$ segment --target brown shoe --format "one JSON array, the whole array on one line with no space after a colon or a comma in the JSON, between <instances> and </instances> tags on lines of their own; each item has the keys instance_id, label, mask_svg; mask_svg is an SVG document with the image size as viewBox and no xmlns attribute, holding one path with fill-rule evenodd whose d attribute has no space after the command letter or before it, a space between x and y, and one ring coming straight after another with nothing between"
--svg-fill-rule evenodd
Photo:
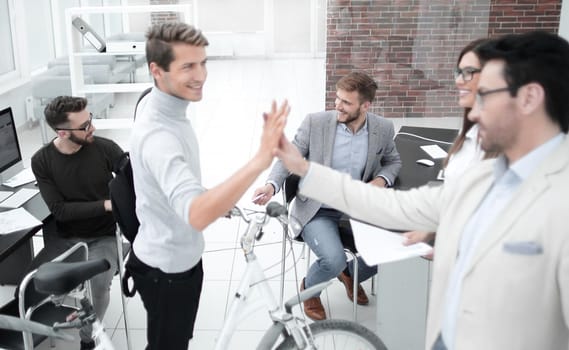
<instances>
[{"instance_id":1,"label":"brown shoe","mask_svg":"<svg viewBox=\"0 0 569 350\"><path fill-rule=\"evenodd\" d=\"M304 311L306 315L311 319L315 321L324 320L326 319L326 313L322 304L320 297L313 297L303 302L304 306ZM300 287L300 291L304 291L304 278Z\"/></svg>"},{"instance_id":2,"label":"brown shoe","mask_svg":"<svg viewBox=\"0 0 569 350\"><path fill-rule=\"evenodd\" d=\"M347 294L348 298L353 301L353 279L342 271L338 277L338 279L344 284ZM357 300L357 304L362 305L366 305L370 302L362 286L358 283Z\"/></svg>"}]
</instances>

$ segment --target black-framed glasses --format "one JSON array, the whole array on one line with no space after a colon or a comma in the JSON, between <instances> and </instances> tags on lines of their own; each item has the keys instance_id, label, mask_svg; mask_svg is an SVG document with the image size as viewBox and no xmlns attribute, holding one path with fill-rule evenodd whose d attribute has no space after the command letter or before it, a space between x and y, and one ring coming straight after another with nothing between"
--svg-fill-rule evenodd
<instances>
[{"instance_id":1,"label":"black-framed glasses","mask_svg":"<svg viewBox=\"0 0 569 350\"><path fill-rule=\"evenodd\" d=\"M81 131L88 132L92 125L93 114L91 113L89 113L89 120L79 127L77 128L55 128L56 131Z\"/></svg>"},{"instance_id":2,"label":"black-framed glasses","mask_svg":"<svg viewBox=\"0 0 569 350\"><path fill-rule=\"evenodd\" d=\"M473 79L474 75L481 72L481 68L468 67L462 68L462 69L458 67L454 69L454 77L455 81L459 76L462 76L463 81L466 82L470 81Z\"/></svg>"},{"instance_id":3,"label":"black-framed glasses","mask_svg":"<svg viewBox=\"0 0 569 350\"><path fill-rule=\"evenodd\" d=\"M478 104L482 109L484 106L483 98L488 95L501 92L510 91L510 87L506 87L494 89L483 91L477 91L476 95L475 96L476 100L476 104Z\"/></svg>"}]
</instances>

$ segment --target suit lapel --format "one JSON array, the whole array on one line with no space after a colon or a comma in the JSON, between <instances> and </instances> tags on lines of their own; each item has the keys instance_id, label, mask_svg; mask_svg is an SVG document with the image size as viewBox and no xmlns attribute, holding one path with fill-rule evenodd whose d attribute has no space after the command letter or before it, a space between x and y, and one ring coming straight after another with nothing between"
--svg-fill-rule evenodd
<instances>
[{"instance_id":1,"label":"suit lapel","mask_svg":"<svg viewBox=\"0 0 569 350\"><path fill-rule=\"evenodd\" d=\"M474 182L466 180L467 186L462 182L456 182L451 185L445 183L444 187L451 186L448 190L454 193L458 193L457 200L448 204L452 209L445 218L451 223L447 230L449 232L436 241L436 245L440 244L445 247L444 251L448 251L452 253L447 257L452 260L448 262L453 266L455 264L464 228L471 217L488 191L493 182L492 172L494 161L489 163L480 165L487 167L478 177ZM434 250L438 250L437 245Z\"/></svg>"},{"instance_id":2,"label":"suit lapel","mask_svg":"<svg viewBox=\"0 0 569 350\"><path fill-rule=\"evenodd\" d=\"M326 123L323 128L323 142L322 146L323 152L323 165L327 166L331 166L332 158L332 154L335 140L337 121L336 111L330 113L330 117L324 122Z\"/></svg>"},{"instance_id":3,"label":"suit lapel","mask_svg":"<svg viewBox=\"0 0 569 350\"><path fill-rule=\"evenodd\" d=\"M379 120L375 118L370 117L369 112L366 116L367 120L368 130L368 138L367 159L364 170L363 175L363 180L365 181L370 178L372 169L376 167L374 163L374 159L376 155L379 150L379 145L381 144L380 125Z\"/></svg>"},{"instance_id":4,"label":"suit lapel","mask_svg":"<svg viewBox=\"0 0 569 350\"><path fill-rule=\"evenodd\" d=\"M488 232L484 234L475 250L466 274L468 274L474 265L480 261L509 231L510 227L515 223L520 216L527 215L527 208L538 199L550 186L548 179L548 175L558 172L569 166L567 157L568 155L569 138L567 138L563 144L549 157L540 164L534 174L530 175L521 185L517 192L512 198L510 202L498 216L495 222L488 228Z\"/></svg>"}]
</instances>

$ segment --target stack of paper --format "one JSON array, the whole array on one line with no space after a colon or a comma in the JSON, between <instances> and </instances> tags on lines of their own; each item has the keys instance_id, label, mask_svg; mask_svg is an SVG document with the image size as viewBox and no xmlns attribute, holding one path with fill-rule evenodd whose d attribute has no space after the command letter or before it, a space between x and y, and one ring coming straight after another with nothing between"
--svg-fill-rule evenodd
<instances>
[{"instance_id":1,"label":"stack of paper","mask_svg":"<svg viewBox=\"0 0 569 350\"><path fill-rule=\"evenodd\" d=\"M402 245L405 239L402 235L385 230L381 228L357 221L352 219L351 223L357 250L367 264L371 266L383 263L401 260L428 254L432 251L432 247L424 243L418 243L408 246Z\"/></svg>"}]
</instances>

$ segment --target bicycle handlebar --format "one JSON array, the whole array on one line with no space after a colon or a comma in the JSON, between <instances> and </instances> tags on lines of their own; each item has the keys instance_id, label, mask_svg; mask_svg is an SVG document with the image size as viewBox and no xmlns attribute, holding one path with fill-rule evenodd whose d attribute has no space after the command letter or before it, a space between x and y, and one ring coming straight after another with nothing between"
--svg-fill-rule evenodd
<instances>
[{"instance_id":1,"label":"bicycle handlebar","mask_svg":"<svg viewBox=\"0 0 569 350\"><path fill-rule=\"evenodd\" d=\"M266 208L266 211L267 215L272 216L270 217L280 218L280 216L287 216L287 209L282 205L276 202L269 202Z\"/></svg>"},{"instance_id":2,"label":"bicycle handlebar","mask_svg":"<svg viewBox=\"0 0 569 350\"><path fill-rule=\"evenodd\" d=\"M291 216L289 217L287 209L279 203L275 202L271 202L267 204L266 209L264 213L257 211L253 212L259 214L263 214L264 217L268 216L277 219L281 224L289 227L292 234L293 239L297 237L302 230L302 226L299 221L295 217ZM237 216L241 217L246 223L251 224L251 219L247 213L241 208L237 206L233 207L228 214L228 217ZM269 221L263 220L258 223L264 223L260 226L264 226Z\"/></svg>"},{"instance_id":3,"label":"bicycle handlebar","mask_svg":"<svg viewBox=\"0 0 569 350\"><path fill-rule=\"evenodd\" d=\"M291 229L293 239L300 231L301 227L297 220L293 217L289 218L287 210L284 206L276 202L270 202L267 206L265 212L258 211L254 211L250 214L257 214L253 217L250 217L245 211L245 210L237 206L230 210L227 217L239 216L248 224L246 232L241 236L241 245L246 253L252 251L252 247L254 239L259 240L263 233L262 228L269 222L269 218L276 218L281 224L286 226Z\"/></svg>"}]
</instances>

